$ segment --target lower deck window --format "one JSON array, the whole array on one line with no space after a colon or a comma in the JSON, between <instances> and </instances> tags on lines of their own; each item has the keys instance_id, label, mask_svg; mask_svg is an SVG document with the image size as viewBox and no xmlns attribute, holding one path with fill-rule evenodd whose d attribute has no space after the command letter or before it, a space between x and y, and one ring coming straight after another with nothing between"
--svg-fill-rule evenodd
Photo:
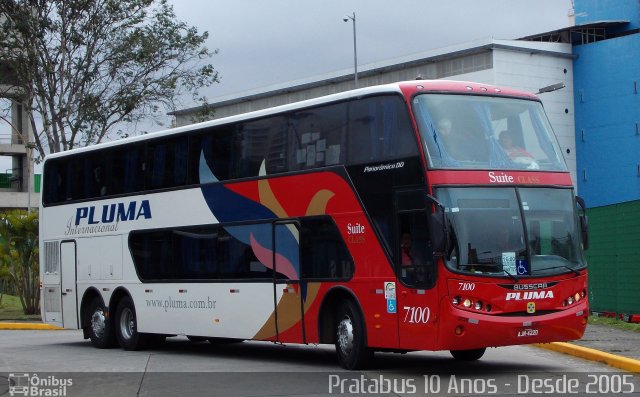
<instances>
[{"instance_id":1,"label":"lower deck window","mask_svg":"<svg viewBox=\"0 0 640 397\"><path fill-rule=\"evenodd\" d=\"M131 232L129 244L136 270L142 281L178 280L267 279L349 279L353 273L353 261L335 224L328 216L306 218L291 223L289 227L282 227L267 223L236 225L213 225L157 230ZM275 240L277 250L272 249Z\"/></svg>"}]
</instances>

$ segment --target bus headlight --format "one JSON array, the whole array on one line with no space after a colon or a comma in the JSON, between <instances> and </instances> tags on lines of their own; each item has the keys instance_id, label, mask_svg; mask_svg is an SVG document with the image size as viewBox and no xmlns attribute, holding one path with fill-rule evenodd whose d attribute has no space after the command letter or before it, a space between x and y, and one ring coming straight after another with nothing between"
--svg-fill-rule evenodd
<instances>
[{"instance_id":1,"label":"bus headlight","mask_svg":"<svg viewBox=\"0 0 640 397\"><path fill-rule=\"evenodd\" d=\"M481 301L477 301L474 306L475 309L477 310L481 310L483 306L483 305Z\"/></svg>"},{"instance_id":2,"label":"bus headlight","mask_svg":"<svg viewBox=\"0 0 640 397\"><path fill-rule=\"evenodd\" d=\"M472 301L470 299L466 298L465 300L464 298L463 305L464 307L469 308L472 306Z\"/></svg>"}]
</instances>

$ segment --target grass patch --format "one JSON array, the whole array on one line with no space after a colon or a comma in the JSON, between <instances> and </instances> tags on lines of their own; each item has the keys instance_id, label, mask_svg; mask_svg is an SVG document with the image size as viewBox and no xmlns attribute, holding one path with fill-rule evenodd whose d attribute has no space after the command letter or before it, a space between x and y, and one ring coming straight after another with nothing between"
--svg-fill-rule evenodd
<instances>
[{"instance_id":1,"label":"grass patch","mask_svg":"<svg viewBox=\"0 0 640 397\"><path fill-rule=\"evenodd\" d=\"M24 315L22 307L19 298L15 296L4 294L0 303L0 321L14 320L19 321L41 321L41 317L39 314L33 315Z\"/></svg>"},{"instance_id":2,"label":"grass patch","mask_svg":"<svg viewBox=\"0 0 640 397\"><path fill-rule=\"evenodd\" d=\"M629 331L640 332L640 323L628 323L615 318L601 317L590 316L588 322L589 324L593 324L602 325Z\"/></svg>"}]
</instances>

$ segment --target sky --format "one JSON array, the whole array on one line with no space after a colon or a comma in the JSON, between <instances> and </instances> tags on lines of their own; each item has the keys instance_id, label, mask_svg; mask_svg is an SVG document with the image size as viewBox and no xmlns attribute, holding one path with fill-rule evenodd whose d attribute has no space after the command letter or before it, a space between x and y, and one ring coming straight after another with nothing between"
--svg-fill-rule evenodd
<instances>
[{"instance_id":1,"label":"sky","mask_svg":"<svg viewBox=\"0 0 640 397\"><path fill-rule=\"evenodd\" d=\"M207 47L220 50L210 61L220 73L221 82L204 91L209 99L295 80L317 76L341 70L353 70L353 26L351 21L343 22L344 15L356 13L356 31L358 64L362 65L486 38L512 39L569 26L569 12L573 0L314 0L170 0L178 18L210 34Z\"/></svg>"},{"instance_id":2,"label":"sky","mask_svg":"<svg viewBox=\"0 0 640 397\"><path fill-rule=\"evenodd\" d=\"M487 38L512 39L570 26L569 12L573 0L292 0L168 0L173 6L177 18L198 29L209 33L207 48L220 50L209 61L220 74L221 82L201 91L212 102L215 98L339 71L353 71L353 22L343 22L345 15L355 14L358 64L360 68L367 64ZM161 124L142 124L141 128L150 131L162 130L169 125L170 115ZM8 158L0 157L0 173L11 167ZM188 97L181 100L184 109L195 105ZM8 127L0 123L0 136Z\"/></svg>"}]
</instances>

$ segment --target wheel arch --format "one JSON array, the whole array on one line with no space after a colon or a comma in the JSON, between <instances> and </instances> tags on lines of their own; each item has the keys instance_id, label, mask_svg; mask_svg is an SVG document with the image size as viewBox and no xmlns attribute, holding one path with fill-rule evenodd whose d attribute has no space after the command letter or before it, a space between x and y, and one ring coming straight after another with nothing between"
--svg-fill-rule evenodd
<instances>
[{"instance_id":1,"label":"wheel arch","mask_svg":"<svg viewBox=\"0 0 640 397\"><path fill-rule=\"evenodd\" d=\"M352 300L360 312L363 323L365 343L367 341L366 322L363 310L357 297L353 291L343 286L337 286L331 288L325 295L321 304L318 317L318 334L320 343L334 344L336 340L335 330L337 325L335 313L339 303L346 300Z\"/></svg>"},{"instance_id":2,"label":"wheel arch","mask_svg":"<svg viewBox=\"0 0 640 397\"><path fill-rule=\"evenodd\" d=\"M133 301L133 299L129 291L124 287L120 286L115 289L110 298L109 303L109 318L116 313L118 305L124 297L130 297Z\"/></svg>"},{"instance_id":3,"label":"wheel arch","mask_svg":"<svg viewBox=\"0 0 640 397\"><path fill-rule=\"evenodd\" d=\"M80 306L80 319L81 323L80 326L83 330L84 336L86 340L88 338L88 334L86 333L86 329L89 325L90 317L89 311L91 302L96 298L102 301L103 306L106 306L102 295L97 288L92 286L86 289L83 295Z\"/></svg>"}]
</instances>

